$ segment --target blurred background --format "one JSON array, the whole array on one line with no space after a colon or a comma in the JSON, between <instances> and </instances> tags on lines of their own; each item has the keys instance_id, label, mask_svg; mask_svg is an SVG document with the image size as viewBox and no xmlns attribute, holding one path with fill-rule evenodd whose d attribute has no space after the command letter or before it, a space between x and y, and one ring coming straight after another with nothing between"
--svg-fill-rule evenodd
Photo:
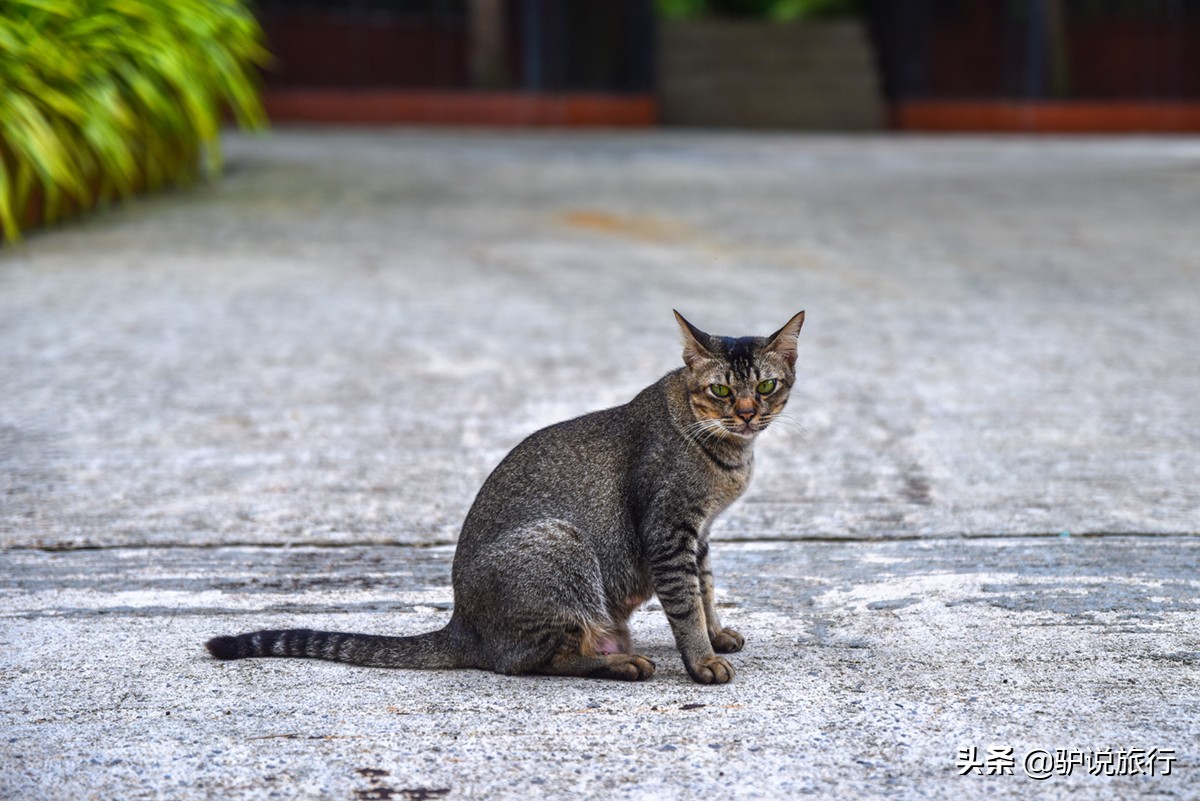
<instances>
[{"instance_id":1,"label":"blurred background","mask_svg":"<svg viewBox=\"0 0 1200 801\"><path fill-rule=\"evenodd\" d=\"M20 231L142 191L214 174L220 166L218 127L231 118L244 127L297 123L592 127L681 127L809 131L1060 132L1200 132L1200 3L1171 0L267 0L252 4L238 0L0 0L0 218L5 240L17 239Z\"/></svg>"},{"instance_id":2,"label":"blurred background","mask_svg":"<svg viewBox=\"0 0 1200 801\"><path fill-rule=\"evenodd\" d=\"M324 0L0 0L0 216L7 237L156 188L200 184L196 191L163 193L3 253L0 329L17 346L0 350L10 427L0 455L29 475L7 499L18 538L175 541L176 536L264 538L299 536L452 538L471 495L495 461L531 429L625 399L679 360L671 308L718 332L766 332L807 307L806 341L818 381L803 405L806 437L763 445L775 461L728 531L889 534L1008 531L1195 531L1194 371L1175 369L1178 354L1194 347L1196 138L1162 133L1200 131L1200 4L1166 0ZM408 375L458 388L439 395L436 415L415 417L403 401ZM120 526L88 525L96 497L110 497ZM444 464L405 457L416 441L431 454L456 441ZM106 455L115 467L95 470L105 437L135 437ZM89 433L55 451L36 443L64 440L64 419ZM1150 133L1152 137L1045 136L1060 131ZM229 124L276 130L269 138L229 132ZM554 375L554 391L532 391Z\"/></svg>"},{"instance_id":3,"label":"blurred background","mask_svg":"<svg viewBox=\"0 0 1200 801\"><path fill-rule=\"evenodd\" d=\"M776 127L833 130L893 128L908 130L1197 130L1200 124L1194 105L1200 96L1200 4L1174 0L570 0L265 0L259 5L269 44L277 59L266 75L268 110L278 120L393 121Z\"/></svg>"}]
</instances>

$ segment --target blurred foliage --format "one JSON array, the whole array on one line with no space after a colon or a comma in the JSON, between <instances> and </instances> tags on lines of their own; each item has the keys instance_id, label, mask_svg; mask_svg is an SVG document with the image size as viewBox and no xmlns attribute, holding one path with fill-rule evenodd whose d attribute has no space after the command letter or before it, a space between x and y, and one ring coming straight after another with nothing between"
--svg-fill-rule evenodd
<instances>
[{"instance_id":1,"label":"blurred foliage","mask_svg":"<svg viewBox=\"0 0 1200 801\"><path fill-rule=\"evenodd\" d=\"M782 21L861 13L863 0L655 0L659 15L671 19L706 17L723 17L756 18Z\"/></svg>"},{"instance_id":2,"label":"blurred foliage","mask_svg":"<svg viewBox=\"0 0 1200 801\"><path fill-rule=\"evenodd\" d=\"M31 199L40 194L43 222L51 223L66 213L86 210L133 192L192 181L203 171L213 175L220 167L218 128L227 107L241 126L255 129L265 124L255 67L269 59L257 21L242 0L0 0L0 222L4 240L18 240Z\"/></svg>"}]
</instances>

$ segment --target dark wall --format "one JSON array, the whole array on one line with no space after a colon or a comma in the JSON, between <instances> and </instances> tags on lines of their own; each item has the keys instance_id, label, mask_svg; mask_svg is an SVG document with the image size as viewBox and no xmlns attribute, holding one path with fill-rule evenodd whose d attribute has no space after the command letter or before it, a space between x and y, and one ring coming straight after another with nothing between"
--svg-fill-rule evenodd
<instances>
[{"instance_id":1,"label":"dark wall","mask_svg":"<svg viewBox=\"0 0 1200 801\"><path fill-rule=\"evenodd\" d=\"M469 5L467 0L259 0L260 17L276 62L266 75L267 86L342 87L346 88L487 89L549 91L642 92L652 89L654 23L651 0L509 0L503 3L504 51L502 67L491 72L488 87L472 85Z\"/></svg>"},{"instance_id":2,"label":"dark wall","mask_svg":"<svg viewBox=\"0 0 1200 801\"><path fill-rule=\"evenodd\" d=\"M936 98L1119 99L1200 99L1200 4L1191 0L872 0L868 4L869 19L883 74L885 92L895 100Z\"/></svg>"}]
</instances>

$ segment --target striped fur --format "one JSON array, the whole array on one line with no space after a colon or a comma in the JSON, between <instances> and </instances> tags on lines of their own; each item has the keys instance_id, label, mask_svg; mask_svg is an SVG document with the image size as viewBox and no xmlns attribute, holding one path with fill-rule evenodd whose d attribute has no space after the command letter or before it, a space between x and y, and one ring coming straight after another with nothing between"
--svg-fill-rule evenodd
<instances>
[{"instance_id":1,"label":"striped fur","mask_svg":"<svg viewBox=\"0 0 1200 801\"><path fill-rule=\"evenodd\" d=\"M475 666L469 656L457 649L458 639L446 629L410 637L391 637L349 633L325 632L306 629L267 630L234 636L216 637L207 642L206 647L215 658L226 660L267 657L311 658L377 667L403 667L433 669Z\"/></svg>"},{"instance_id":2,"label":"striped fur","mask_svg":"<svg viewBox=\"0 0 1200 801\"><path fill-rule=\"evenodd\" d=\"M684 367L669 373L625 405L573 419L536 432L512 450L484 483L463 525L453 565L454 611L446 628L418 636L394 637L301 630L263 631L209 640L208 651L220 660L259 657L316 658L369 666L424 669L481 668L509 674L540 673L634 680L653 676L655 664L633 652L626 620L653 593L660 599L688 674L699 683L725 683L735 675L724 654L742 649L743 636L721 624L714 603L708 536L713 520L746 489L753 469L753 440L781 414L795 380L796 339L804 319L803 311L770 337L721 338L704 333L676 313L684 341Z\"/></svg>"}]
</instances>

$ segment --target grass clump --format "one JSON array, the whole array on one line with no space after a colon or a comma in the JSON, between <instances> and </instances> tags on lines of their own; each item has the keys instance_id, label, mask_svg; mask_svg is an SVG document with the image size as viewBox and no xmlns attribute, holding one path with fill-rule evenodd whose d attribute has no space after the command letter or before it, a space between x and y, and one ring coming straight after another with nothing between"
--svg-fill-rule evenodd
<instances>
[{"instance_id":1,"label":"grass clump","mask_svg":"<svg viewBox=\"0 0 1200 801\"><path fill-rule=\"evenodd\" d=\"M0 0L0 229L5 240L15 241L30 223L52 223L67 214L85 211L139 191L187 183L220 169L219 127L227 108L242 127L259 128L265 124L255 68L268 62L260 26L242 0Z\"/></svg>"}]
</instances>

